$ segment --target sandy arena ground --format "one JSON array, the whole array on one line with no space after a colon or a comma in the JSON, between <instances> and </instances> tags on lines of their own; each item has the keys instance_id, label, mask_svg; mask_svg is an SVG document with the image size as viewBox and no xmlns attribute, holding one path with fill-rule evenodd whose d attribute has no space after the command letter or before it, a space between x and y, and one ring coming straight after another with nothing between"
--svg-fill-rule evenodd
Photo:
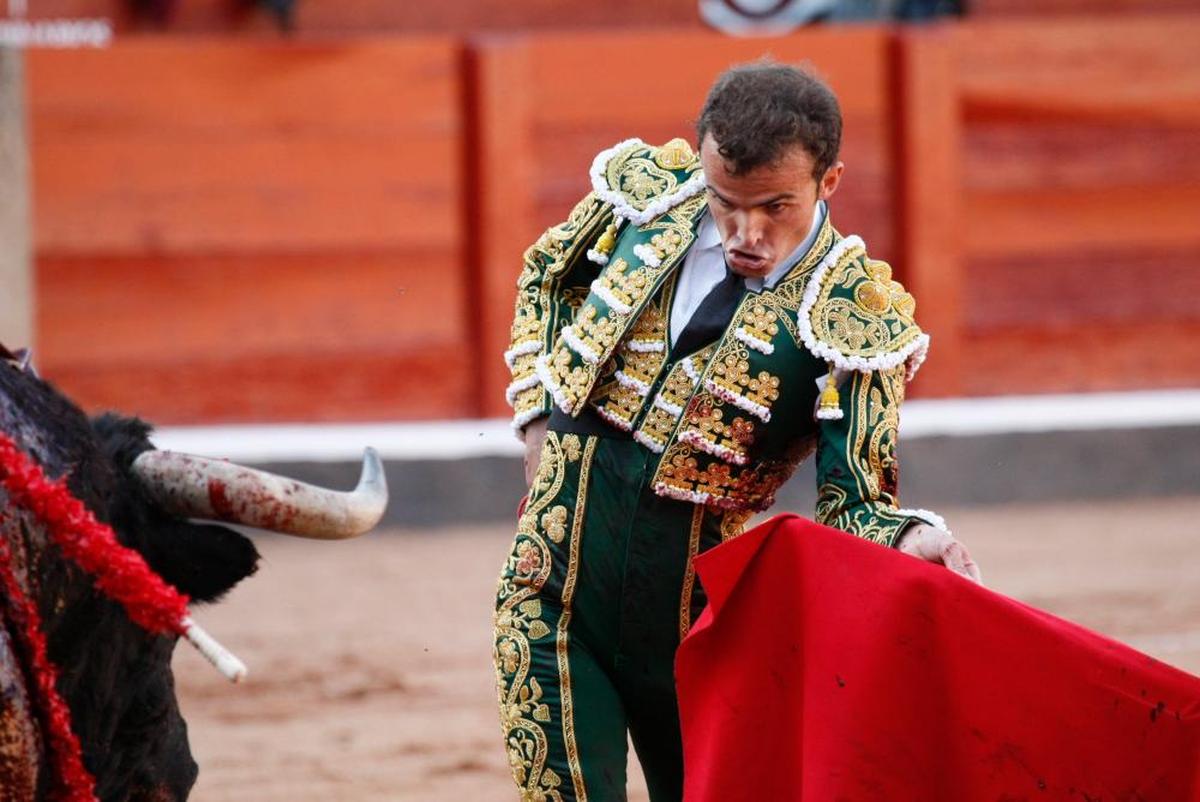
<instances>
[{"instance_id":1,"label":"sandy arena ground","mask_svg":"<svg viewBox=\"0 0 1200 802\"><path fill-rule=\"evenodd\" d=\"M350 543L322 544L269 536L258 541L265 560L259 573L220 605L202 612L199 620L250 665L250 678L241 688L228 685L190 649L181 645L175 662L179 695L201 771L193 800L273 802L419 800L507 801L515 799L499 738L490 654L491 604L497 573L512 536L506 527L474 527L425 533L381 532ZM981 564L990 587L1115 637L1193 673L1200 673L1200 498L1098 504L943 510ZM646 799L635 769L631 800Z\"/></svg>"}]
</instances>

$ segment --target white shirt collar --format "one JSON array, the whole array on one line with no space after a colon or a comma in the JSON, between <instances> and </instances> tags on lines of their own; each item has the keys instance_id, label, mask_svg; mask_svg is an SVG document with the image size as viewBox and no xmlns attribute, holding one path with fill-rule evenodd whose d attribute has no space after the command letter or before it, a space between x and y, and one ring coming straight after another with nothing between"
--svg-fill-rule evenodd
<instances>
[{"instance_id":1,"label":"white shirt collar","mask_svg":"<svg viewBox=\"0 0 1200 802\"><path fill-rule=\"evenodd\" d=\"M693 248L700 250L707 250L721 247L722 244L719 231L711 214L706 211L697 234L697 240Z\"/></svg>"},{"instance_id":2,"label":"white shirt collar","mask_svg":"<svg viewBox=\"0 0 1200 802\"><path fill-rule=\"evenodd\" d=\"M815 242L827 211L827 204L823 200L816 203L810 229L804 240L785 258L779 261L770 273L762 279L747 278L747 286L756 291L764 287L773 288L811 248ZM706 212L697 235L693 249L706 250L723 247L719 231L711 215Z\"/></svg>"}]
</instances>

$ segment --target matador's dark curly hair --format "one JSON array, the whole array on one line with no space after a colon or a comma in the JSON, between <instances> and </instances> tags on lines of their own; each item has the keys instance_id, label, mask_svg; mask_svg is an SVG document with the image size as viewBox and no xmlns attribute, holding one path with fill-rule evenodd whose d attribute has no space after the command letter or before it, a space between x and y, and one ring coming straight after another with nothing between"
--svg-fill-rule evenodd
<instances>
[{"instance_id":1,"label":"matador's dark curly hair","mask_svg":"<svg viewBox=\"0 0 1200 802\"><path fill-rule=\"evenodd\" d=\"M733 67L719 76L709 93L697 123L698 144L709 134L713 136L720 154L728 163L734 175L741 175L757 167L775 163L791 145L801 144L814 160L814 176L818 181L835 162L840 148L842 119L837 99L827 84L808 70L767 61Z\"/></svg>"}]
</instances>

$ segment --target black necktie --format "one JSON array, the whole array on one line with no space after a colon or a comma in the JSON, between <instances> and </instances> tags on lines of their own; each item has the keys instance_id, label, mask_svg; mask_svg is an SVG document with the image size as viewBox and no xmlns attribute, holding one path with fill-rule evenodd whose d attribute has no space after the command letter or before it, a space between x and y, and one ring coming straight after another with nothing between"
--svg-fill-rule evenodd
<instances>
[{"instance_id":1,"label":"black necktie","mask_svg":"<svg viewBox=\"0 0 1200 802\"><path fill-rule=\"evenodd\" d=\"M747 291L744 278L730 270L726 264L726 276L705 297L683 329L670 352L670 361L675 361L678 357L690 354L717 339L726 329L735 310Z\"/></svg>"}]
</instances>

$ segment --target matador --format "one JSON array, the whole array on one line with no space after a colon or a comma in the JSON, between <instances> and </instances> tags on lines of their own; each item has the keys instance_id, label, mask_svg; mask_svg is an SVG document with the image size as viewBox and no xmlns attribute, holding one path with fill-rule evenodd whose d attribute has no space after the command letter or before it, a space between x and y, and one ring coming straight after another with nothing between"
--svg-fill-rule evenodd
<instances>
[{"instance_id":1,"label":"matador","mask_svg":"<svg viewBox=\"0 0 1200 802\"><path fill-rule=\"evenodd\" d=\"M508 362L514 427L526 441L529 493L499 584L495 615L495 657L501 719L509 762L522 800L613 802L626 799L627 735L632 737L653 802L681 799L683 767L673 669L673 654L706 602L692 568L696 555L741 533L749 517L772 506L776 492L802 460L815 453L818 491L816 521L951 567L977 581L979 571L936 514L898 506L896 436L905 387L922 362L930 339L914 322L915 302L885 263L869 257L862 239L835 231L827 205L844 172L838 154L843 124L835 95L817 76L791 66L762 63L730 69L714 83L697 124L698 153L682 138L655 147L633 138L601 152L590 167L591 192L528 249L520 275Z\"/></svg>"}]
</instances>

